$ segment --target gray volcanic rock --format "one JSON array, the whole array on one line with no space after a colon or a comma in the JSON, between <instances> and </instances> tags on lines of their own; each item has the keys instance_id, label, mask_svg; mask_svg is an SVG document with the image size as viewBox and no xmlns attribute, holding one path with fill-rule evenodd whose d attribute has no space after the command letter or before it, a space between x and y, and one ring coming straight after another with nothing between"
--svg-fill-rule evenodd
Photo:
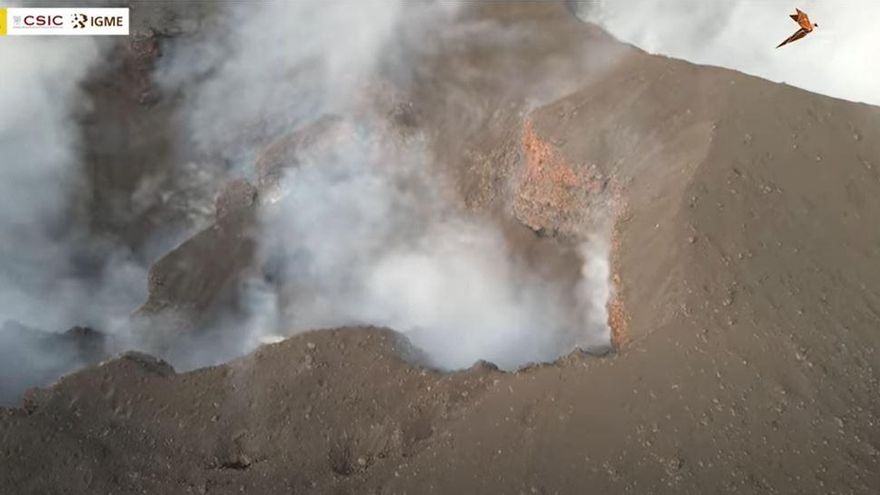
<instances>
[{"instance_id":1,"label":"gray volcanic rock","mask_svg":"<svg viewBox=\"0 0 880 495\"><path fill-rule=\"evenodd\" d=\"M221 205L216 223L192 237L163 257L149 269L149 299L136 313L141 316L155 315L167 310L188 315L196 319L202 318L209 314L212 308L234 297L238 286L243 280L246 272L253 262L256 246L256 218L255 189L247 183L235 183L221 197Z\"/></svg>"},{"instance_id":2,"label":"gray volcanic rock","mask_svg":"<svg viewBox=\"0 0 880 495\"><path fill-rule=\"evenodd\" d=\"M96 364L108 356L105 345L105 335L88 327L74 327L63 333L53 333L27 327L13 321L7 321L0 328L0 404L9 405L21 404L21 391L28 386L47 386L65 374L82 367Z\"/></svg>"}]
</instances>

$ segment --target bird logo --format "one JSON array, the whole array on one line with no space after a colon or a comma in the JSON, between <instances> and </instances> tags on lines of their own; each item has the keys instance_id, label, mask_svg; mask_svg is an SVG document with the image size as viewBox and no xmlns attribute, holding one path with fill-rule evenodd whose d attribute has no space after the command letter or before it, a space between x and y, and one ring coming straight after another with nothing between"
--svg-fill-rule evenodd
<instances>
[{"instance_id":1,"label":"bird logo","mask_svg":"<svg viewBox=\"0 0 880 495\"><path fill-rule=\"evenodd\" d=\"M789 16L801 27L796 32L777 46L776 48L779 48L785 45L801 39L814 30L814 28L818 28L818 25L811 22L807 14L799 9L796 9L796 13Z\"/></svg>"}]
</instances>

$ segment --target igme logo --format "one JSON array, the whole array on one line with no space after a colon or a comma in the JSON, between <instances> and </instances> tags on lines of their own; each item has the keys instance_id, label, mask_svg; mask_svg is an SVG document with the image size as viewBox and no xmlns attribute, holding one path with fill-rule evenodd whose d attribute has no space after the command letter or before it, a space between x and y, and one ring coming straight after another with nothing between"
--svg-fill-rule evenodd
<instances>
[{"instance_id":1,"label":"igme logo","mask_svg":"<svg viewBox=\"0 0 880 495\"><path fill-rule=\"evenodd\" d=\"M72 15L73 29L81 29L85 28L88 20L88 15L77 13Z\"/></svg>"},{"instance_id":2,"label":"igme logo","mask_svg":"<svg viewBox=\"0 0 880 495\"><path fill-rule=\"evenodd\" d=\"M83 29L87 27L124 27L124 21L123 16L119 15L115 16L89 16L85 14L78 13L73 15L73 29Z\"/></svg>"}]
</instances>

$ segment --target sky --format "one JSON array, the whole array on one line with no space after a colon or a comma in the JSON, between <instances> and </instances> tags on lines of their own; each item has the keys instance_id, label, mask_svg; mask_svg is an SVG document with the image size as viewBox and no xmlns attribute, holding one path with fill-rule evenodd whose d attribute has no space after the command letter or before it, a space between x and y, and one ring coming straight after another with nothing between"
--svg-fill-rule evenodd
<instances>
[{"instance_id":1,"label":"sky","mask_svg":"<svg viewBox=\"0 0 880 495\"><path fill-rule=\"evenodd\" d=\"M720 66L838 98L880 105L880 64L875 63L880 45L880 2L872 0L723 0L590 0L579 2L580 16L585 20L597 23L619 39L635 45L651 53L666 55L701 64ZM796 31L798 27L789 16L796 8L804 10L819 27L805 38L779 49L774 47Z\"/></svg>"}]
</instances>

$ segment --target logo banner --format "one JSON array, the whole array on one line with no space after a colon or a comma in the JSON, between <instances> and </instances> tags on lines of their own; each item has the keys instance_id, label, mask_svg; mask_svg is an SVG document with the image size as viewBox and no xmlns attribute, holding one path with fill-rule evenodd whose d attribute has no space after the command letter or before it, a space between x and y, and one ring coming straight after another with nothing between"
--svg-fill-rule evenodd
<instances>
[{"instance_id":1,"label":"logo banner","mask_svg":"<svg viewBox=\"0 0 880 495\"><path fill-rule=\"evenodd\" d=\"M129 8L0 8L0 35L129 35Z\"/></svg>"}]
</instances>

